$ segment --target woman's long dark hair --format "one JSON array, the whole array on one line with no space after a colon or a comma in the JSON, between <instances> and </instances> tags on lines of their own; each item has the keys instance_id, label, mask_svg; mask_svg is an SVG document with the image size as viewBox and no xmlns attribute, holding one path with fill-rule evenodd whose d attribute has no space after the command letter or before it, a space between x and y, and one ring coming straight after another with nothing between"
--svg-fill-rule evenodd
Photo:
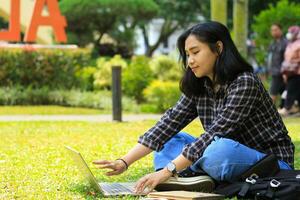
<instances>
[{"instance_id":1,"label":"woman's long dark hair","mask_svg":"<svg viewBox=\"0 0 300 200\"><path fill-rule=\"evenodd\" d=\"M201 23L194 26L189 29L179 36L177 43L177 47L179 51L180 55L180 59L184 70L184 74L181 80L180 85L180 89L185 95L190 96L197 96L203 93L204 89L204 80L206 77L201 78L197 78L191 70L187 63L187 58L185 50L185 42L188 36L191 35L195 36L201 42L208 44L209 48L214 52L219 52L219 49L217 47L217 41L221 41L223 44L223 48L218 57L215 64L214 71L214 83L223 85L232 82L240 73L248 71L253 72L252 66L245 61L238 51L232 40L228 30L225 26L217 22L211 21L209 22Z\"/></svg>"}]
</instances>

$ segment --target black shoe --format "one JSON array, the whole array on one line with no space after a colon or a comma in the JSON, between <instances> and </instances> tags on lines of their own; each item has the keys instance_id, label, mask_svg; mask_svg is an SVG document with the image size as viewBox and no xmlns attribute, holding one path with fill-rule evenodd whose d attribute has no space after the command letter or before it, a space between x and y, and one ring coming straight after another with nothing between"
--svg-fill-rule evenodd
<instances>
[{"instance_id":1,"label":"black shoe","mask_svg":"<svg viewBox=\"0 0 300 200\"><path fill-rule=\"evenodd\" d=\"M178 173L178 177L192 177L205 175L208 176L208 174L204 171L202 170L197 172L193 171L190 167L187 167L187 168L179 172Z\"/></svg>"}]
</instances>

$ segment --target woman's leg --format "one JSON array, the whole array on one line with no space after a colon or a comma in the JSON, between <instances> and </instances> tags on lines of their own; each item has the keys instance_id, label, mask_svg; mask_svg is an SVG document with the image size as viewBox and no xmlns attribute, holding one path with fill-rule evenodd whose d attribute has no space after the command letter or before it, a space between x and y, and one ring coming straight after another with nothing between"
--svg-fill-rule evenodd
<instances>
[{"instance_id":1,"label":"woman's leg","mask_svg":"<svg viewBox=\"0 0 300 200\"><path fill-rule=\"evenodd\" d=\"M183 132L179 132L179 133L172 137L169 141L164 144L164 148L160 151L158 152L154 152L154 166L156 171L161 169L165 167L169 162L173 160L181 153L184 146L191 143L195 141L196 138L188 134Z\"/></svg>"},{"instance_id":2,"label":"woman's leg","mask_svg":"<svg viewBox=\"0 0 300 200\"><path fill-rule=\"evenodd\" d=\"M191 166L192 170L203 169L207 173L213 178L218 181L228 181L232 180L247 170L256 163L263 158L266 154L257 151L235 141L227 138L221 138L215 137L215 140L208 146L204 152L202 157L198 160ZM282 161L277 161L281 169L291 169L289 165Z\"/></svg>"},{"instance_id":3,"label":"woman's leg","mask_svg":"<svg viewBox=\"0 0 300 200\"><path fill-rule=\"evenodd\" d=\"M285 106L286 109L288 110L292 107L296 100L299 100L299 91L300 93L299 86L300 80L299 75L295 75L290 77L289 76L287 83L287 96Z\"/></svg>"},{"instance_id":4,"label":"woman's leg","mask_svg":"<svg viewBox=\"0 0 300 200\"><path fill-rule=\"evenodd\" d=\"M300 75L296 75L296 79L294 84L296 96L296 100L298 101L298 106L300 106L300 92L299 88L300 82Z\"/></svg>"}]
</instances>

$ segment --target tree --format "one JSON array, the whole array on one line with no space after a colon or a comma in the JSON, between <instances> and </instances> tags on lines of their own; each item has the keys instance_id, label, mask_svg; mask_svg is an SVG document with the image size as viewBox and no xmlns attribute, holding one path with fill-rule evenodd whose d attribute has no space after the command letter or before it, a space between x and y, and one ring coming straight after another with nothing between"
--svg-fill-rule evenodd
<instances>
[{"instance_id":1,"label":"tree","mask_svg":"<svg viewBox=\"0 0 300 200\"><path fill-rule=\"evenodd\" d=\"M147 22L147 23L157 15L159 8L157 4L154 1L150 0L126 0L124 1L128 3L125 11L124 9L124 13L125 17L121 17L118 22L116 28L109 32L109 35L113 37L116 41L118 43L124 46L129 46L132 50L135 46L136 48L135 32L137 25L142 21Z\"/></svg>"},{"instance_id":2,"label":"tree","mask_svg":"<svg viewBox=\"0 0 300 200\"><path fill-rule=\"evenodd\" d=\"M267 53L267 48L269 44L272 39L270 33L270 26L275 22L281 24L283 28L283 32L286 32L289 26L294 25L299 25L300 19L300 3L291 3L287 0L281 0L275 5L270 5L268 9L263 11L253 19L255 19L255 23L251 26L256 34L256 45L258 46L257 51L257 56L259 63L263 63Z\"/></svg>"},{"instance_id":3,"label":"tree","mask_svg":"<svg viewBox=\"0 0 300 200\"><path fill-rule=\"evenodd\" d=\"M211 18L212 20L220 22L224 24L225 25L227 25L227 0L211 0Z\"/></svg>"},{"instance_id":4,"label":"tree","mask_svg":"<svg viewBox=\"0 0 300 200\"><path fill-rule=\"evenodd\" d=\"M250 9L249 10L249 23L252 24L254 23L254 19L256 15L257 15L262 11L270 8L268 7L271 5L275 6L278 2L278 0L263 0L265 1L257 0L250 0L249 3L249 8L252 8ZM300 3L300 0L289 0L289 2Z\"/></svg>"},{"instance_id":5,"label":"tree","mask_svg":"<svg viewBox=\"0 0 300 200\"><path fill-rule=\"evenodd\" d=\"M71 42L79 44L80 46L84 46L93 42L95 49L99 48L101 40L106 33L118 41L122 41L125 37L127 43L130 44L133 40L132 33L134 30L138 20L150 20L155 15L158 8L156 4L151 0L92 0L94 1L86 0L61 0L60 6L62 13L66 16L68 23L68 27L67 29L70 41ZM119 34L116 34L117 30Z\"/></svg>"},{"instance_id":6,"label":"tree","mask_svg":"<svg viewBox=\"0 0 300 200\"><path fill-rule=\"evenodd\" d=\"M234 0L233 24L233 38L236 45L238 49L241 53L242 55L246 56L247 50L246 43L248 28L248 0Z\"/></svg>"},{"instance_id":7,"label":"tree","mask_svg":"<svg viewBox=\"0 0 300 200\"><path fill-rule=\"evenodd\" d=\"M166 41L170 35L176 31L181 29L185 29L194 23L201 21L200 16L207 16L209 11L208 7L209 7L209 0L202 1L204 0L188 0L190 1L182 0L154 0L159 6L159 10L158 15L155 17L163 20L158 39L152 44L150 44L149 37L149 23L141 21L139 25L141 29L143 34L144 42L146 49L145 55L152 56L153 52L158 48L160 44Z\"/></svg>"}]
</instances>

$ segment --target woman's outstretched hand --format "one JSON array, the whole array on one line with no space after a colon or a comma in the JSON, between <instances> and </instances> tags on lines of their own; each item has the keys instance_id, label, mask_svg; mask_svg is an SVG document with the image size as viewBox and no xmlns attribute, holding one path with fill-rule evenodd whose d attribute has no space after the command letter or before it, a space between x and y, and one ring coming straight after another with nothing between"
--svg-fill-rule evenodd
<instances>
[{"instance_id":1,"label":"woman's outstretched hand","mask_svg":"<svg viewBox=\"0 0 300 200\"><path fill-rule=\"evenodd\" d=\"M144 193L148 193L152 191L157 185L164 182L169 179L172 175L172 173L171 173L165 169L162 169L162 170L149 174L146 175L138 180L135 186L135 193L139 194Z\"/></svg>"},{"instance_id":2,"label":"woman's outstretched hand","mask_svg":"<svg viewBox=\"0 0 300 200\"><path fill-rule=\"evenodd\" d=\"M123 161L121 160L110 161L104 160L95 160L97 161L93 161L93 163L97 168L102 169L111 169L111 171L107 172L106 173L107 176L117 175L123 173L125 170L126 172L127 167Z\"/></svg>"}]
</instances>

